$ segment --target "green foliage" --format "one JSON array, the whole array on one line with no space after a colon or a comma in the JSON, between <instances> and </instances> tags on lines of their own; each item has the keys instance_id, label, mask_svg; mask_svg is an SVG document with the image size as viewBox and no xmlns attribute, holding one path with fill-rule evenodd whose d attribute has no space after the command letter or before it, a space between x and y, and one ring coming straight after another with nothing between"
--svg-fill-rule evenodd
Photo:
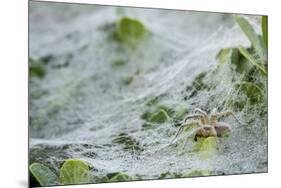
<instances>
[{"instance_id":1,"label":"green foliage","mask_svg":"<svg viewBox=\"0 0 281 188\"><path fill-rule=\"evenodd\" d=\"M128 181L132 181L134 178L130 176L125 173L121 172L118 173L111 178L110 178L109 182L121 182Z\"/></svg>"},{"instance_id":2,"label":"green foliage","mask_svg":"<svg viewBox=\"0 0 281 188\"><path fill-rule=\"evenodd\" d=\"M186 176L182 176L184 175L180 173L176 173L164 172L166 173L161 173L158 179L162 179L173 178L181 178Z\"/></svg>"},{"instance_id":3,"label":"green foliage","mask_svg":"<svg viewBox=\"0 0 281 188\"><path fill-rule=\"evenodd\" d=\"M193 146L192 151L193 152L195 152L199 154L201 158L206 159L212 157L215 153L216 155L217 149L217 144L216 137L206 137L208 138L204 138L198 139L198 142Z\"/></svg>"},{"instance_id":4,"label":"green foliage","mask_svg":"<svg viewBox=\"0 0 281 188\"><path fill-rule=\"evenodd\" d=\"M244 18L240 16L236 16L235 19L238 24L239 25L241 29L248 38L261 59L263 56L264 58L265 50L258 34L257 35L254 29L248 21Z\"/></svg>"},{"instance_id":5,"label":"green foliage","mask_svg":"<svg viewBox=\"0 0 281 188\"><path fill-rule=\"evenodd\" d=\"M231 98L227 99L226 104L227 108L237 111L235 110L241 111L246 105L250 105L250 108L254 107L253 105L261 104L265 104L266 102L266 82L264 77L264 73L256 66L254 66L249 63L245 63L252 66L243 69L243 76L242 80L237 81L234 86L236 90L237 90L240 97L234 97L236 98L229 97Z\"/></svg>"},{"instance_id":6,"label":"green foliage","mask_svg":"<svg viewBox=\"0 0 281 188\"><path fill-rule=\"evenodd\" d=\"M144 113L141 116L142 119L146 120L146 124L145 122L142 126L142 130L146 130L150 129L155 128L155 124L161 124L166 122L170 120L171 118L171 109L168 108L163 106L157 106L156 103L158 103L158 98L153 98L146 104L151 108Z\"/></svg>"},{"instance_id":7,"label":"green foliage","mask_svg":"<svg viewBox=\"0 0 281 188\"><path fill-rule=\"evenodd\" d=\"M147 122L156 123L160 123L158 124L164 123L170 119L170 117L167 111L163 108L159 108L159 109L151 111L147 111L143 114L142 114L141 118L147 121Z\"/></svg>"},{"instance_id":8,"label":"green foliage","mask_svg":"<svg viewBox=\"0 0 281 188\"><path fill-rule=\"evenodd\" d=\"M225 48L221 50L220 51L217 56L218 62L219 60L220 65L223 65L227 63L228 62L233 65L234 65L236 71L240 73L246 72L249 71L250 67L248 63L247 64L247 59L241 54L238 48Z\"/></svg>"},{"instance_id":9,"label":"green foliage","mask_svg":"<svg viewBox=\"0 0 281 188\"><path fill-rule=\"evenodd\" d=\"M40 185L41 186L61 185L89 183L90 173L88 164L81 160L77 159L69 159L65 161L63 165L60 169L60 177L59 177L51 170L47 167L42 164L38 163L32 163L29 167L31 174ZM117 172L119 173L113 173L103 177L92 176L96 183L107 182L114 182L131 181L135 179L134 177L128 175L128 174L121 172Z\"/></svg>"},{"instance_id":10,"label":"green foliage","mask_svg":"<svg viewBox=\"0 0 281 188\"><path fill-rule=\"evenodd\" d=\"M154 124L148 123L144 123L142 126L142 130L147 130L155 128Z\"/></svg>"},{"instance_id":11,"label":"green foliage","mask_svg":"<svg viewBox=\"0 0 281 188\"><path fill-rule=\"evenodd\" d=\"M267 50L265 46L266 45L267 47L267 22L265 18L262 22L263 37L261 37L256 33L254 29L251 25L245 18L236 15L235 19L241 29L248 38L250 41L252 45L254 50L257 54L251 53L246 49L243 47L239 47L239 52L251 63L255 66L266 76L267 72L264 64L265 64L267 57Z\"/></svg>"},{"instance_id":12,"label":"green foliage","mask_svg":"<svg viewBox=\"0 0 281 188\"><path fill-rule=\"evenodd\" d=\"M193 85L196 89L197 90L202 90L207 88L207 86L203 81L206 75L206 72L203 72L199 74L194 78Z\"/></svg>"},{"instance_id":13,"label":"green foliage","mask_svg":"<svg viewBox=\"0 0 281 188\"><path fill-rule=\"evenodd\" d=\"M61 184L65 185L66 184L78 184L85 183L89 182L89 165L83 161L78 159L70 159L66 160L60 170L60 175L59 179Z\"/></svg>"},{"instance_id":14,"label":"green foliage","mask_svg":"<svg viewBox=\"0 0 281 188\"><path fill-rule=\"evenodd\" d=\"M190 95L186 97L185 98L185 99L193 97L197 95L198 91L201 91L206 89L210 89L211 86L208 86L204 81L205 78L207 74L207 72L202 72L198 74L194 79L191 85L190 85L186 87L186 91L190 91Z\"/></svg>"},{"instance_id":15,"label":"green foliage","mask_svg":"<svg viewBox=\"0 0 281 188\"><path fill-rule=\"evenodd\" d=\"M58 182L58 178L55 173L54 173L47 167L42 164L38 163L32 163L29 167L29 169L31 173L37 181L38 181L41 186L45 186L56 185Z\"/></svg>"},{"instance_id":16,"label":"green foliage","mask_svg":"<svg viewBox=\"0 0 281 188\"><path fill-rule=\"evenodd\" d=\"M218 60L220 64L225 64L232 54L232 49L230 48L224 48L220 50L216 57Z\"/></svg>"},{"instance_id":17,"label":"green foliage","mask_svg":"<svg viewBox=\"0 0 281 188\"><path fill-rule=\"evenodd\" d=\"M256 60L257 59L253 57L245 48L241 47L239 47L239 50L241 54L243 54L246 59L248 59L248 61L258 68L265 76L267 73L267 72L262 64L261 64Z\"/></svg>"},{"instance_id":18,"label":"green foliage","mask_svg":"<svg viewBox=\"0 0 281 188\"><path fill-rule=\"evenodd\" d=\"M235 84L235 88L239 91L239 96L246 96L246 98L242 97L234 98L229 98L226 102L226 106L231 109L241 111L248 103L250 108L255 107L252 105L261 104L266 104L266 91L265 93L266 85L265 76L267 75L267 71L266 67L267 61L267 46L266 48L267 40L267 17L262 17L262 29L263 35L262 37L256 33L253 28L247 20L239 16L235 18L242 30L249 39L252 44L252 47L247 49L243 47L235 48L231 48L223 49L218 53L217 58L220 64L218 65L222 65L228 62L233 65L235 65L235 71L243 74L242 81L240 80Z\"/></svg>"},{"instance_id":19,"label":"green foliage","mask_svg":"<svg viewBox=\"0 0 281 188\"><path fill-rule=\"evenodd\" d=\"M92 175L91 176L91 180L96 183L108 183L109 182L109 178L106 176L101 176L103 177Z\"/></svg>"},{"instance_id":20,"label":"green foliage","mask_svg":"<svg viewBox=\"0 0 281 188\"><path fill-rule=\"evenodd\" d=\"M236 83L236 87L240 90L239 91L247 96L249 100L250 104L253 104L251 105L261 102L264 98L264 93L262 88L261 88L256 84L249 82L241 82L237 84Z\"/></svg>"},{"instance_id":21,"label":"green foliage","mask_svg":"<svg viewBox=\"0 0 281 188\"><path fill-rule=\"evenodd\" d=\"M233 100L235 99L229 98L226 103L227 108L229 109L233 109L234 111L238 110L240 111L244 108L246 103L245 102L245 101L240 98Z\"/></svg>"},{"instance_id":22,"label":"green foliage","mask_svg":"<svg viewBox=\"0 0 281 188\"><path fill-rule=\"evenodd\" d=\"M122 20L121 18L117 24L117 36L119 40L123 42L133 46L137 45L139 41L143 38L147 32L147 31L144 25L139 21L138 20L127 17L123 17Z\"/></svg>"},{"instance_id":23,"label":"green foliage","mask_svg":"<svg viewBox=\"0 0 281 188\"><path fill-rule=\"evenodd\" d=\"M187 175L184 176L189 177L197 177L206 176L210 176L211 174L212 173L208 170L195 169L197 170L193 170L185 174Z\"/></svg>"},{"instance_id":24,"label":"green foliage","mask_svg":"<svg viewBox=\"0 0 281 188\"><path fill-rule=\"evenodd\" d=\"M136 180L136 177L129 176L127 173L121 172L118 172L114 173L109 173L105 176L100 177L96 176L93 176L94 182L99 183L117 182L124 182L129 181Z\"/></svg>"},{"instance_id":25,"label":"green foliage","mask_svg":"<svg viewBox=\"0 0 281 188\"><path fill-rule=\"evenodd\" d=\"M188 109L184 106L182 104L172 103L168 101L167 102L163 101L160 105L160 98L158 97L152 97L154 98L149 98L149 99L146 103L147 108L148 108L141 116L142 119L146 120L146 122L144 125L144 129L153 127L152 124L156 124L154 123L161 124L167 122L174 122L181 121L187 113Z\"/></svg>"},{"instance_id":26,"label":"green foliage","mask_svg":"<svg viewBox=\"0 0 281 188\"><path fill-rule=\"evenodd\" d=\"M158 123L163 123L169 120L170 118L168 114L164 109L160 109L158 112L154 113L152 113L148 119L149 122Z\"/></svg>"},{"instance_id":27,"label":"green foliage","mask_svg":"<svg viewBox=\"0 0 281 188\"><path fill-rule=\"evenodd\" d=\"M126 133L123 133L119 134L115 139L114 138L112 142L114 143L121 144L123 145L123 149L125 150L134 151L141 151L143 150L140 145L138 141L133 138Z\"/></svg>"},{"instance_id":28,"label":"green foliage","mask_svg":"<svg viewBox=\"0 0 281 188\"><path fill-rule=\"evenodd\" d=\"M268 16L262 16L262 28L263 40L265 44L266 48L268 48Z\"/></svg>"},{"instance_id":29,"label":"green foliage","mask_svg":"<svg viewBox=\"0 0 281 188\"><path fill-rule=\"evenodd\" d=\"M29 75L32 77L42 78L44 77L46 73L45 74L45 69L43 63L40 61L35 61L34 59L30 58L29 61Z\"/></svg>"},{"instance_id":30,"label":"green foliage","mask_svg":"<svg viewBox=\"0 0 281 188\"><path fill-rule=\"evenodd\" d=\"M68 184L75 184L88 183L89 181L89 168L88 164L81 160L77 159L69 159L65 161L63 165L60 169L60 175L59 177L47 167L39 163L32 163L29 168L32 174L42 187L43 186L47 186L61 184L63 185Z\"/></svg>"}]
</instances>

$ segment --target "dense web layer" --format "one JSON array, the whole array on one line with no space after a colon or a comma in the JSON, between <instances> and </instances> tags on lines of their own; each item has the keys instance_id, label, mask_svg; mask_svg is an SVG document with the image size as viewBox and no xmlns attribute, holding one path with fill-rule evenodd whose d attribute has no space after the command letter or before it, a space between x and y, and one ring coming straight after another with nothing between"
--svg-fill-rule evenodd
<instances>
[{"instance_id":1,"label":"dense web layer","mask_svg":"<svg viewBox=\"0 0 281 188\"><path fill-rule=\"evenodd\" d=\"M222 66L219 71L215 71L218 65L217 54L222 48L251 45L235 23L231 14L206 13L183 11L86 6L54 4L43 4L32 2L30 10L30 58L45 60L46 74L44 79L30 78L30 158L32 162L36 161L48 164L57 171L64 159L79 158L91 163L93 177L115 172L126 172L130 175L148 179L159 178L162 173L181 173L196 169L208 170L215 174L228 174L262 172L267 171L267 149L266 120L267 107L264 103L250 106L247 97L242 95L233 80L243 79L241 75L233 71L230 64ZM184 106L191 112L198 107L210 112L215 107L221 110L227 110L226 101L244 98L245 106L239 112L235 109L237 117L248 125L240 125L229 117L223 120L229 123L233 131L229 137L220 141L222 150L211 160L202 160L199 156L189 154L170 143L177 129L170 121L159 124L153 124L148 128L143 128L146 122L141 117L148 108L147 102L157 96L159 100L158 104ZM124 15L138 19L150 30L150 35L135 49L123 47L111 38L112 30L111 25ZM206 72L202 80L208 89L197 89L192 83L197 74ZM248 16L249 20L258 27L257 17Z\"/></svg>"}]
</instances>

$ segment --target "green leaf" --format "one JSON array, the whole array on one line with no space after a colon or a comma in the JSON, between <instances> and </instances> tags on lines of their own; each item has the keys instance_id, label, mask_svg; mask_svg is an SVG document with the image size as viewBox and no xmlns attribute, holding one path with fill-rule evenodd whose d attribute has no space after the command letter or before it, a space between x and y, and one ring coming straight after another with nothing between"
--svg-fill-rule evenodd
<instances>
[{"instance_id":1,"label":"green leaf","mask_svg":"<svg viewBox=\"0 0 281 188\"><path fill-rule=\"evenodd\" d=\"M81 160L77 159L70 159L66 160L60 170L60 183L63 184L75 184L88 183L89 181L89 168L88 164Z\"/></svg>"},{"instance_id":2,"label":"green leaf","mask_svg":"<svg viewBox=\"0 0 281 188\"><path fill-rule=\"evenodd\" d=\"M111 141L114 143L120 144L124 145L123 149L125 150L129 150L140 151L144 149L142 147L141 149L139 142L126 133L122 133L120 134L115 138Z\"/></svg>"},{"instance_id":3,"label":"green leaf","mask_svg":"<svg viewBox=\"0 0 281 188\"><path fill-rule=\"evenodd\" d=\"M201 139L200 144L199 142L198 148L200 151L204 151L216 149L217 145L216 144L216 138L214 137L207 137L209 138L205 138Z\"/></svg>"},{"instance_id":4,"label":"green leaf","mask_svg":"<svg viewBox=\"0 0 281 188\"><path fill-rule=\"evenodd\" d=\"M222 64L226 63L227 60L230 56L232 50L230 49L232 48L224 48L220 50L216 57L218 60L220 64Z\"/></svg>"},{"instance_id":5,"label":"green leaf","mask_svg":"<svg viewBox=\"0 0 281 188\"><path fill-rule=\"evenodd\" d=\"M168 102L160 104L159 103L159 99L157 98L151 98L146 104L148 107L149 105L149 110L145 111L146 112L141 115L141 118L145 120L150 123L160 123L158 124L164 123L170 121L179 121L183 119L186 114L187 114L188 110L186 107L181 104L174 103Z\"/></svg>"},{"instance_id":6,"label":"green leaf","mask_svg":"<svg viewBox=\"0 0 281 188\"><path fill-rule=\"evenodd\" d=\"M159 177L157 178L160 179L165 179L178 178L187 177L185 176L181 173L176 173L164 172L166 173L161 173Z\"/></svg>"},{"instance_id":7,"label":"green leaf","mask_svg":"<svg viewBox=\"0 0 281 188\"><path fill-rule=\"evenodd\" d=\"M43 78L44 77L46 73L45 74L45 69L43 63L40 61L35 61L34 59L30 58L29 61L29 75L33 77Z\"/></svg>"},{"instance_id":8,"label":"green leaf","mask_svg":"<svg viewBox=\"0 0 281 188\"><path fill-rule=\"evenodd\" d=\"M203 138L199 139L195 146L193 148L193 152L198 152L199 156L204 159L210 158L212 156L217 153L217 142L216 137L210 137L206 138Z\"/></svg>"},{"instance_id":9,"label":"green leaf","mask_svg":"<svg viewBox=\"0 0 281 188\"><path fill-rule=\"evenodd\" d=\"M238 89L248 97L251 104L255 104L255 105L260 102L264 99L264 95L265 95L262 88L261 88L257 85L253 83L249 82L241 82L237 84L236 83L237 89Z\"/></svg>"},{"instance_id":10,"label":"green leaf","mask_svg":"<svg viewBox=\"0 0 281 188\"><path fill-rule=\"evenodd\" d=\"M120 40L131 45L136 45L145 35L147 31L144 25L139 21L138 20L126 17L124 17L118 22L117 27L117 35Z\"/></svg>"},{"instance_id":11,"label":"green leaf","mask_svg":"<svg viewBox=\"0 0 281 188\"><path fill-rule=\"evenodd\" d=\"M262 16L262 29L263 39L266 46L268 49L268 16Z\"/></svg>"},{"instance_id":12,"label":"green leaf","mask_svg":"<svg viewBox=\"0 0 281 188\"><path fill-rule=\"evenodd\" d=\"M160 111L156 113L154 113L149 117L148 121L150 122L159 123L163 123L170 119L169 115L168 114L164 109L160 109Z\"/></svg>"},{"instance_id":13,"label":"green leaf","mask_svg":"<svg viewBox=\"0 0 281 188\"><path fill-rule=\"evenodd\" d=\"M133 180L133 178L125 173L120 172L120 173L117 174L111 178L110 177L110 182L120 182L129 181Z\"/></svg>"},{"instance_id":14,"label":"green leaf","mask_svg":"<svg viewBox=\"0 0 281 188\"><path fill-rule=\"evenodd\" d=\"M267 72L263 66L244 48L243 47L239 47L239 50L242 55L247 59L248 59L248 61L258 68L263 74L267 75Z\"/></svg>"},{"instance_id":15,"label":"green leaf","mask_svg":"<svg viewBox=\"0 0 281 188\"><path fill-rule=\"evenodd\" d=\"M248 62L247 64L247 59L240 53L238 48L225 48L221 50L220 51L217 56L217 58L220 64L221 65L226 64L224 63L229 62L235 66L235 70L240 73L245 72L247 72L251 66Z\"/></svg>"},{"instance_id":16,"label":"green leaf","mask_svg":"<svg viewBox=\"0 0 281 188\"><path fill-rule=\"evenodd\" d=\"M29 167L29 169L32 174L42 187L43 186L47 186L54 185L58 184L58 178L54 172L53 172L47 167L42 164L38 163L32 163Z\"/></svg>"},{"instance_id":17,"label":"green leaf","mask_svg":"<svg viewBox=\"0 0 281 188\"><path fill-rule=\"evenodd\" d=\"M265 54L265 49L264 49L260 39L258 35L255 31L254 29L248 21L244 18L240 16L236 16L235 19L238 24L239 25L241 29L248 38L253 46L255 50L258 54L260 58L263 58Z\"/></svg>"}]
</instances>

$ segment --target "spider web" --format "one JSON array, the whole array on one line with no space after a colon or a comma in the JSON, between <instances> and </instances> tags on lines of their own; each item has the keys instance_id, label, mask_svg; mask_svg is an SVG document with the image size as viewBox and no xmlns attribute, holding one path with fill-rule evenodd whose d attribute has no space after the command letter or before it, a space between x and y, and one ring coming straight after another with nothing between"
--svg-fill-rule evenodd
<instances>
[{"instance_id":1,"label":"spider web","mask_svg":"<svg viewBox=\"0 0 281 188\"><path fill-rule=\"evenodd\" d=\"M96 182L95 176L101 177L109 173L126 172L130 175L144 179L154 179L165 173L181 173L195 169L209 170L214 174L229 174L263 172L267 171L267 104L263 102L251 104L247 96L241 93L241 89L236 84L244 78L234 70L228 61L217 72L218 62L216 55L223 48L251 45L235 23L231 14L206 13L182 11L162 10L105 7L59 4L55 5L31 2L30 29L30 57L37 59L50 56L54 58L46 65L47 73L44 79L30 79L30 96L39 92L45 94L38 98L30 97L30 155L31 162L40 162L46 164L57 172L62 162L70 158L80 158L92 165L92 181ZM223 152L211 160L203 160L195 156L191 156L169 145L177 129L171 122L156 124L151 129L143 129L145 121L139 117L147 110L147 101L157 96L161 104L174 104L187 107L189 112L198 107L208 112L215 107L220 111L230 110L226 104L231 100L242 100L244 107L240 110L233 107L239 119L248 124L242 126L229 117L223 120L230 124L233 131L229 138L223 141ZM120 18L121 14L140 19L151 32L148 40L143 41L137 49L123 48L110 39L110 32L103 29ZM255 16L246 17L255 25L258 32L258 22ZM194 81L197 75L206 72L200 83ZM125 62L124 66L114 67L115 60ZM132 80L130 84L124 86L124 80ZM266 83L266 79L253 81ZM65 67L61 66L67 61L69 65ZM202 82L207 89L202 89Z\"/></svg>"}]
</instances>

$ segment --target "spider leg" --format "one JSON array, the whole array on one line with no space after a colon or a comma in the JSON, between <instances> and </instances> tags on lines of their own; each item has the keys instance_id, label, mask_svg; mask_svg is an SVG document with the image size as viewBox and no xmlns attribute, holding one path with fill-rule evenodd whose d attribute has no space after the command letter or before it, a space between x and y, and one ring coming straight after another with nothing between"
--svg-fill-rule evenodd
<instances>
[{"instance_id":1,"label":"spider leg","mask_svg":"<svg viewBox=\"0 0 281 188\"><path fill-rule=\"evenodd\" d=\"M192 114L188 115L185 117L183 121L186 122L188 119L193 118L201 118L204 116L201 114Z\"/></svg>"},{"instance_id":2,"label":"spider leg","mask_svg":"<svg viewBox=\"0 0 281 188\"><path fill-rule=\"evenodd\" d=\"M184 126L180 126L180 127L177 132L173 140L172 141L173 143L174 141L183 130Z\"/></svg>"},{"instance_id":3,"label":"spider leg","mask_svg":"<svg viewBox=\"0 0 281 188\"><path fill-rule=\"evenodd\" d=\"M187 137L185 141L183 147L183 151L186 147L188 142L190 137L194 138L192 137L196 138L197 130L201 127L203 126L199 123L198 126L199 124L199 128L198 128L195 130L194 130L192 134Z\"/></svg>"},{"instance_id":4,"label":"spider leg","mask_svg":"<svg viewBox=\"0 0 281 188\"><path fill-rule=\"evenodd\" d=\"M188 115L184 118L183 123L185 123L188 119L195 118L199 118L201 121L203 125L204 123L204 115L200 114L191 114L189 115Z\"/></svg>"},{"instance_id":5,"label":"spider leg","mask_svg":"<svg viewBox=\"0 0 281 188\"><path fill-rule=\"evenodd\" d=\"M189 122L180 126L180 127L175 135L174 139L172 140L172 144L181 132L182 134L182 132L184 128L185 127L186 127L193 124L200 125L199 121L193 121Z\"/></svg>"},{"instance_id":6,"label":"spider leg","mask_svg":"<svg viewBox=\"0 0 281 188\"><path fill-rule=\"evenodd\" d=\"M204 116L202 120L203 120L202 123L204 124L208 124L208 120L209 122L208 117L208 116L206 112L206 111L203 110L199 108L196 108L194 111L194 113L197 113L198 112Z\"/></svg>"},{"instance_id":7,"label":"spider leg","mask_svg":"<svg viewBox=\"0 0 281 188\"><path fill-rule=\"evenodd\" d=\"M216 114L212 114L210 118L210 125L214 127L216 125L218 121L218 115Z\"/></svg>"},{"instance_id":8,"label":"spider leg","mask_svg":"<svg viewBox=\"0 0 281 188\"><path fill-rule=\"evenodd\" d=\"M218 117L229 116L231 115L239 124L244 125L246 125L240 121L234 113L233 111L224 111L226 112L222 112L218 114Z\"/></svg>"},{"instance_id":9,"label":"spider leg","mask_svg":"<svg viewBox=\"0 0 281 188\"><path fill-rule=\"evenodd\" d=\"M207 115L206 111L203 110L199 108L195 108L197 109L194 109L194 113L198 112L204 115Z\"/></svg>"}]
</instances>

